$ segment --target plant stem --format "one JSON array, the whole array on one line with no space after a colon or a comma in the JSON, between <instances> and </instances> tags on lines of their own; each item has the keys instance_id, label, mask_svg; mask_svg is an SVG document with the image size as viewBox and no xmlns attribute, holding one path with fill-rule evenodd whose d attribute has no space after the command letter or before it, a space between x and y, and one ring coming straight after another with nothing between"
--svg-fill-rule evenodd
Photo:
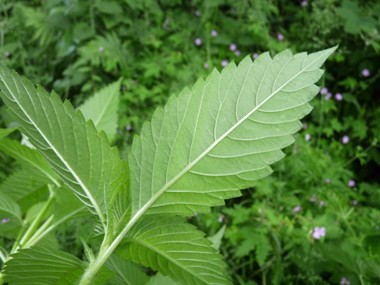
<instances>
[{"instance_id":1,"label":"plant stem","mask_svg":"<svg viewBox=\"0 0 380 285\"><path fill-rule=\"evenodd\" d=\"M52 188L53 186L49 184L49 188L50 194L49 198L42 209L32 223L22 238L20 242L16 248L10 253L12 253L16 252L19 248L24 246L29 240L38 227L43 218L49 209L52 203L55 196L53 191Z\"/></svg>"},{"instance_id":2,"label":"plant stem","mask_svg":"<svg viewBox=\"0 0 380 285\"><path fill-rule=\"evenodd\" d=\"M35 240L40 240L39 237L44 230L48 227L54 218L54 215L51 215L48 220L45 221L45 222L34 234L25 244L24 247L26 248L30 247L36 243Z\"/></svg>"},{"instance_id":3,"label":"plant stem","mask_svg":"<svg viewBox=\"0 0 380 285\"><path fill-rule=\"evenodd\" d=\"M361 274L358 275L361 285L365 285L365 283ZM1 283L0 282L0 284L1 284Z\"/></svg>"}]
</instances>

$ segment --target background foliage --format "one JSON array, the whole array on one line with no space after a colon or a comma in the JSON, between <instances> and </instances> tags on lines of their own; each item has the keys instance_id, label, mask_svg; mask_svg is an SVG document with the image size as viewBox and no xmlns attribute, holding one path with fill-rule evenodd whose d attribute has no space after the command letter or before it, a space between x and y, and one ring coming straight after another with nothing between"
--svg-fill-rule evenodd
<instances>
[{"instance_id":1,"label":"background foliage","mask_svg":"<svg viewBox=\"0 0 380 285\"><path fill-rule=\"evenodd\" d=\"M182 1L178 0L144 1L120 0L109 1L41 0L19 1L1 0L0 5L0 62L49 90L53 89L64 99L69 99L77 108L91 95L122 76L118 131L114 144L119 146L123 157L127 157L133 135L139 133L143 122L149 118L157 106L165 103L170 94L179 92L184 86L193 84L200 75L204 77L214 68L221 69L227 60L239 62L247 55L253 56L267 50L273 55L288 47L294 52L319 50L339 44L339 49L326 64L327 71L320 83L323 88L312 104L315 108L305 121L304 130L295 136L296 143L287 149L287 157L274 166L275 172L252 189L246 190L241 198L227 201L227 206L218 208L208 215L195 215L190 220L209 235L215 234L223 224L227 225L220 249L236 284L376 284L380 282L380 212L379 189L380 155L378 144L380 137L380 71L380 5L378 1L330 0L293 1L287 0L234 0ZM81 218L64 225L55 233L61 248L82 258L83 249L78 237L88 236L93 226L91 220ZM0 183L17 167L11 158L0 151ZM14 127L13 123L0 102L0 127ZM3 237L0 246L9 247L9 240ZM89 244L99 242L94 238Z\"/></svg>"}]
</instances>

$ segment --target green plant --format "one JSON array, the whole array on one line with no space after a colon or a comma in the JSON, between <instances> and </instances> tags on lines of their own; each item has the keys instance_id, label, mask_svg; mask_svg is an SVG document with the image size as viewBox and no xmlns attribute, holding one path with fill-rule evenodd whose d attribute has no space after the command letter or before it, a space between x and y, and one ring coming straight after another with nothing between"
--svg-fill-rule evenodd
<instances>
[{"instance_id":1,"label":"green plant","mask_svg":"<svg viewBox=\"0 0 380 285\"><path fill-rule=\"evenodd\" d=\"M8 257L4 253L5 263L1 277L12 284L20 284L26 280L52 280L51 284L59 284L60 280L72 283L80 279L80 284L101 284L113 277L112 266L107 266L107 261L116 249L118 254L126 259L169 275L173 280L193 284L231 284L222 258L203 235L178 215L185 216L209 211L211 206L222 205L225 199L240 196L240 190L254 185L256 180L269 175L272 171L269 165L284 157L281 149L294 142L292 135L302 126L298 121L312 110L308 103L320 89L313 84L319 80L323 72L320 67L336 47L308 55L304 53L293 55L288 49L271 58L266 52L253 62L248 56L237 66L232 62L220 73L215 70L204 80L200 79L191 89L185 88L178 96L172 96L165 107L156 109L151 121L144 124L141 135L135 137L128 163L120 159L118 149L111 147L105 131L98 132L92 119L87 121L80 110L75 110L68 101L63 102L54 92L50 95L40 87L35 88L29 81L1 66L0 75L1 96L13 117L20 125L19 129L46 160L59 178L72 191L94 216L96 227L95 234L102 236L102 243L96 255L83 239L88 265L68 254L48 247L35 246L30 248L30 238L40 233L53 218L49 218L37 229L46 215L56 192L49 183L49 200L38 210L34 220L20 241L16 240L14 254ZM50 269L43 271L35 271L31 260L40 260L38 265ZM15 207L7 211L20 217ZM52 275L51 271L60 271L60 276ZM21 282L20 274L26 275ZM25 274L25 267L31 268Z\"/></svg>"}]
</instances>

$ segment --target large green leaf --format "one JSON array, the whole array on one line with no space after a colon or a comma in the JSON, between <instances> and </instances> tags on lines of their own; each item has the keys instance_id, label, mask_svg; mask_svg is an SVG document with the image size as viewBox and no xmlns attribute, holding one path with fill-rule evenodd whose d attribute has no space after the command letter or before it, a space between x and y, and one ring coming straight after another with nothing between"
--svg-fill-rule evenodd
<instances>
[{"instance_id":1,"label":"large green leaf","mask_svg":"<svg viewBox=\"0 0 380 285\"><path fill-rule=\"evenodd\" d=\"M308 103L318 92L319 88L313 84L324 74L320 67L336 47L329 49L308 55L304 53L293 55L289 49L278 54L272 59L268 53L264 53L253 62L248 56L237 66L232 62L220 74L216 69L204 80L199 80L190 91L187 87L177 96L172 96L165 107L157 109L150 122L145 123L140 136L135 137L130 158L132 203L132 215L138 217L144 213L155 214L167 213L189 215L195 212L207 212L211 206L224 204L224 199L241 195L239 190L253 186L255 181L268 175L272 172L269 165L285 156L281 150L295 141L292 136L301 126L300 119L310 112L312 108Z\"/></svg>"},{"instance_id":2,"label":"large green leaf","mask_svg":"<svg viewBox=\"0 0 380 285\"><path fill-rule=\"evenodd\" d=\"M159 270L163 275L169 275L174 281L182 281L186 280L186 284L231 284L225 269L225 265L222 258L212 246L212 242L203 237L205 233L195 230L195 226L185 223L185 218L179 217L172 217L159 216L153 217L142 218L131 230L126 236L123 243L120 247L119 254L127 259L155 270Z\"/></svg>"},{"instance_id":3,"label":"large green leaf","mask_svg":"<svg viewBox=\"0 0 380 285\"><path fill-rule=\"evenodd\" d=\"M63 181L91 211L97 215L104 226L106 221L105 215L107 208L105 198L112 195L113 189L108 188L113 172L114 166L119 165L120 158L117 148L111 148L104 132L98 134L92 121L86 121L79 110L75 111L71 104L67 100L63 103L56 93L52 92L50 96L40 85L36 88L27 79L23 79L16 73L11 71L4 66L0 66L0 95L8 107L11 114L20 125L20 130L28 137L30 141L42 154Z\"/></svg>"},{"instance_id":4,"label":"large green leaf","mask_svg":"<svg viewBox=\"0 0 380 285\"><path fill-rule=\"evenodd\" d=\"M183 283L173 281L169 276L163 276L162 274L158 273L156 275L152 276L149 280L145 285L179 285Z\"/></svg>"},{"instance_id":5,"label":"large green leaf","mask_svg":"<svg viewBox=\"0 0 380 285\"><path fill-rule=\"evenodd\" d=\"M117 132L118 110L120 92L121 78L116 82L110 84L94 94L94 95L84 102L79 108L82 112L86 120L91 119L98 131L105 131L110 141L113 141Z\"/></svg>"},{"instance_id":6,"label":"large green leaf","mask_svg":"<svg viewBox=\"0 0 380 285\"><path fill-rule=\"evenodd\" d=\"M137 265L126 260L114 254L106 260L105 266L115 274L113 279L108 280L106 284L111 285L142 285L146 283L149 279L149 278Z\"/></svg>"},{"instance_id":7,"label":"large green leaf","mask_svg":"<svg viewBox=\"0 0 380 285\"><path fill-rule=\"evenodd\" d=\"M44 158L39 152L24 145L21 145L18 141L5 138L0 140L0 150L16 159L24 168L28 170L30 174L33 174L36 180L47 183L53 183L59 187L60 183L59 179L56 174L51 168Z\"/></svg>"},{"instance_id":8,"label":"large green leaf","mask_svg":"<svg viewBox=\"0 0 380 285\"><path fill-rule=\"evenodd\" d=\"M83 262L76 257L65 252L52 248L37 246L34 247L20 250L11 256L13 258L6 262L3 269L5 274L5 282L14 285L52 285L68 285L75 284L83 273L85 266Z\"/></svg>"}]
</instances>

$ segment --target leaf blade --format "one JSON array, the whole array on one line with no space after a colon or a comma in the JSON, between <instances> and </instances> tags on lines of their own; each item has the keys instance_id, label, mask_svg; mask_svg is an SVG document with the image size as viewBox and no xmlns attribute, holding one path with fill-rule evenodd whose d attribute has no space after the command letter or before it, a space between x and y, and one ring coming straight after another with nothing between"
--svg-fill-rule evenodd
<instances>
[{"instance_id":1,"label":"leaf blade","mask_svg":"<svg viewBox=\"0 0 380 285\"><path fill-rule=\"evenodd\" d=\"M125 244L120 245L119 254L127 259L159 271L164 275L168 275L175 281L181 281L186 280L187 284L231 284L225 269L225 265L221 259L223 258L212 246L211 242L203 237L203 233L195 230L195 227L185 222L184 218L178 217L171 217L155 216L141 219L130 232L126 235Z\"/></svg>"},{"instance_id":2,"label":"leaf blade","mask_svg":"<svg viewBox=\"0 0 380 285\"><path fill-rule=\"evenodd\" d=\"M133 215L170 213L175 214L190 215L194 212L207 212L211 206L224 204L224 199L240 196L239 190L254 185L255 181L270 174L272 170L268 165L284 157L280 149L286 147L294 141L291 135L301 127L299 119L312 110L307 102L320 90L313 84L323 75L319 67L337 47L309 55L305 53L293 56L288 49L272 59L268 53L261 55L253 64L248 57L237 67L233 64L228 65L221 74L215 70L205 81L199 80L191 90L185 88L178 97L171 97L164 109L158 109L153 116L152 120L144 125L140 137L135 137L130 158Z\"/></svg>"}]
</instances>

